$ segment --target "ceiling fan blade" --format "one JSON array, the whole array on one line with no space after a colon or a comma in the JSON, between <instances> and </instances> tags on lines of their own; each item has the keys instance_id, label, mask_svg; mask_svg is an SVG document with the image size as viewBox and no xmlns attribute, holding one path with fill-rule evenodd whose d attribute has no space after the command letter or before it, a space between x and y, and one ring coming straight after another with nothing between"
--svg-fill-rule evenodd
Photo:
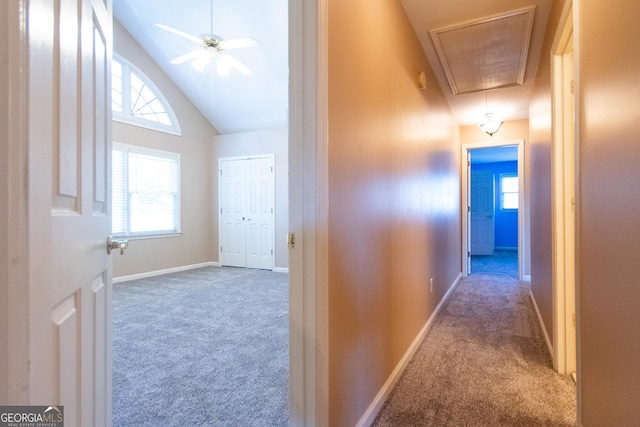
<instances>
[{"instance_id":1,"label":"ceiling fan blade","mask_svg":"<svg viewBox=\"0 0 640 427\"><path fill-rule=\"evenodd\" d=\"M257 46L258 44L256 40L251 37L246 37L242 38L238 38L229 40L224 40L220 41L220 47L225 50L241 48Z\"/></svg>"},{"instance_id":2,"label":"ceiling fan blade","mask_svg":"<svg viewBox=\"0 0 640 427\"><path fill-rule=\"evenodd\" d=\"M233 68L245 76L249 77L254 73L246 66L234 57L228 54L221 53L218 57L218 60L225 69Z\"/></svg>"},{"instance_id":3,"label":"ceiling fan blade","mask_svg":"<svg viewBox=\"0 0 640 427\"><path fill-rule=\"evenodd\" d=\"M155 24L156 27L160 28L175 34L191 41L198 44L202 44L202 40L196 37L181 31L169 26L162 24Z\"/></svg>"},{"instance_id":4,"label":"ceiling fan blade","mask_svg":"<svg viewBox=\"0 0 640 427\"><path fill-rule=\"evenodd\" d=\"M193 50L170 61L171 64L179 65L184 63L192 59L194 59L200 54L200 50Z\"/></svg>"}]
</instances>

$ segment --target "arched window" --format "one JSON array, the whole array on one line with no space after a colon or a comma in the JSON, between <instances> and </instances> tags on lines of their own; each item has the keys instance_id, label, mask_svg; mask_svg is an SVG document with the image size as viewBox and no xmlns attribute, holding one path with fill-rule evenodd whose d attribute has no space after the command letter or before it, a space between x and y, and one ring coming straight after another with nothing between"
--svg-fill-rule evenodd
<instances>
[{"instance_id":1,"label":"arched window","mask_svg":"<svg viewBox=\"0 0 640 427\"><path fill-rule=\"evenodd\" d=\"M168 102L149 78L135 66L123 58L114 54L112 65L112 110L113 120L173 134L180 135L181 131L176 117Z\"/></svg>"}]
</instances>

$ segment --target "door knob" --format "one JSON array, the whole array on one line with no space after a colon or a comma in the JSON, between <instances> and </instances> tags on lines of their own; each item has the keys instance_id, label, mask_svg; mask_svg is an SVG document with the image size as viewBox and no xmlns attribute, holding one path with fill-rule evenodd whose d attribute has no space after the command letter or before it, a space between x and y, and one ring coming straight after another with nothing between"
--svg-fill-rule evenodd
<instances>
[{"instance_id":1,"label":"door knob","mask_svg":"<svg viewBox=\"0 0 640 427\"><path fill-rule=\"evenodd\" d=\"M115 250L119 249L121 255L124 254L124 250L127 249L128 245L128 240L113 240L111 236L108 236L107 243L107 253L111 255L111 251L115 249Z\"/></svg>"}]
</instances>

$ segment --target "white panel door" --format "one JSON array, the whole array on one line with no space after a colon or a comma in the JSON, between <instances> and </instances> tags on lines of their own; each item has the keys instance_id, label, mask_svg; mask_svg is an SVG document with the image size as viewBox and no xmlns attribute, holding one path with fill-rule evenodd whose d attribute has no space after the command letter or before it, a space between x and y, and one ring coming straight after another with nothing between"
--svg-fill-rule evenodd
<instances>
[{"instance_id":1,"label":"white panel door","mask_svg":"<svg viewBox=\"0 0 640 427\"><path fill-rule=\"evenodd\" d=\"M220 263L225 266L246 267L246 223L245 208L246 168L244 159L220 161L219 201L220 207L219 225L220 247L221 258Z\"/></svg>"},{"instance_id":2,"label":"white panel door","mask_svg":"<svg viewBox=\"0 0 640 427\"><path fill-rule=\"evenodd\" d=\"M30 160L31 231L30 244L31 257L36 258L32 267L29 308L30 340L30 402L40 405L64 405L65 426L111 426L111 261L105 248L110 229L110 140L111 136L110 71L112 29L111 0L35 0L30 2L28 19L30 58L29 98Z\"/></svg>"},{"instance_id":3,"label":"white panel door","mask_svg":"<svg viewBox=\"0 0 640 427\"><path fill-rule=\"evenodd\" d=\"M246 159L247 184L246 188L247 202L245 209L246 213L247 235L247 268L273 269L274 223L274 184L273 157Z\"/></svg>"},{"instance_id":4,"label":"white panel door","mask_svg":"<svg viewBox=\"0 0 640 427\"><path fill-rule=\"evenodd\" d=\"M495 239L494 196L494 174L489 171L474 171L472 167L471 176L471 246L470 250L471 255L493 255Z\"/></svg>"},{"instance_id":5,"label":"white panel door","mask_svg":"<svg viewBox=\"0 0 640 427\"><path fill-rule=\"evenodd\" d=\"M221 264L227 266L272 269L274 257L274 167L273 156L238 159L220 159L220 173L219 192L220 214L219 225Z\"/></svg>"}]
</instances>

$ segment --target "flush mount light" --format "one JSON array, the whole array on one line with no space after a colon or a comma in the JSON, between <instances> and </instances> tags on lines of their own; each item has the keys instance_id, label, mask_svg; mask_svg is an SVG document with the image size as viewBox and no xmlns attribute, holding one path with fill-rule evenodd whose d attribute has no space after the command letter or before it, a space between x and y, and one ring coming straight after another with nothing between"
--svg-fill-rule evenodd
<instances>
[{"instance_id":1,"label":"flush mount light","mask_svg":"<svg viewBox=\"0 0 640 427\"><path fill-rule=\"evenodd\" d=\"M494 113L485 113L486 120L478 125L480 128L491 137L496 133L497 133L503 123L502 121L496 118Z\"/></svg>"}]
</instances>

